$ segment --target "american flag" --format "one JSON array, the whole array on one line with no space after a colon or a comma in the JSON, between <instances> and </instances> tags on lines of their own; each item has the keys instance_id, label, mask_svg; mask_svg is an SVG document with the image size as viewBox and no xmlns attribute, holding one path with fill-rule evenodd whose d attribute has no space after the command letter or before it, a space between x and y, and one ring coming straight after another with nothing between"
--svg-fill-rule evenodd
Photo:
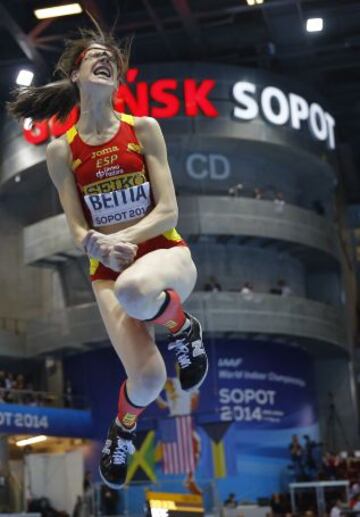
<instances>
[{"instance_id":1,"label":"american flag","mask_svg":"<svg viewBox=\"0 0 360 517\"><path fill-rule=\"evenodd\" d=\"M181 416L160 420L160 434L163 450L163 470L165 474L176 474L193 472L195 468L192 416Z\"/></svg>"}]
</instances>

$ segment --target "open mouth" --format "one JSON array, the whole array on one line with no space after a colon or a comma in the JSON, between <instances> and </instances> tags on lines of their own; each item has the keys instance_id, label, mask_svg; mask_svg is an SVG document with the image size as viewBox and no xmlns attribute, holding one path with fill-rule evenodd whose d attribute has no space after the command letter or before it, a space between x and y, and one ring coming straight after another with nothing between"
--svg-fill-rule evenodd
<instances>
[{"instance_id":1,"label":"open mouth","mask_svg":"<svg viewBox=\"0 0 360 517\"><path fill-rule=\"evenodd\" d=\"M110 79L112 76L112 70L110 66L105 64L99 64L95 66L93 70L94 75Z\"/></svg>"}]
</instances>

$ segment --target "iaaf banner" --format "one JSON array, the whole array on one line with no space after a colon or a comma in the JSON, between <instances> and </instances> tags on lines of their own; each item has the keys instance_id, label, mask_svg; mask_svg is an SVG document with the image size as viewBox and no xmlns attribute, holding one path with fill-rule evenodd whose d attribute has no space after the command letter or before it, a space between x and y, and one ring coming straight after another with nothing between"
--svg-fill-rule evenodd
<instances>
[{"instance_id":1,"label":"iaaf banner","mask_svg":"<svg viewBox=\"0 0 360 517\"><path fill-rule=\"evenodd\" d=\"M255 350L250 346L240 347L228 344L220 350L215 348L215 362L213 366L216 370L216 399L220 421L229 421L242 422L243 426L264 428L269 427L287 428L308 426L316 422L316 414L314 402L314 393L310 359L303 351L278 345L262 343L256 343Z\"/></svg>"},{"instance_id":2,"label":"iaaf banner","mask_svg":"<svg viewBox=\"0 0 360 517\"><path fill-rule=\"evenodd\" d=\"M160 119L169 119L178 117L207 119L210 125L212 120L221 117L224 123L247 123L259 118L271 126L306 132L314 140L324 143L328 149L334 150L336 146L335 135L335 119L318 103L309 101L297 92L287 91L282 87L276 86L278 79L269 80L269 84L259 84L243 79L235 80L226 78L226 70L223 75L197 78L195 69L194 77L159 77L149 81L141 79L139 69L134 68L127 71L126 82L120 85L113 99L114 108L120 112L130 113L136 116L150 116ZM24 137L30 144L41 144L53 137L60 136L76 123L79 114L78 108L74 108L68 118L62 122L55 117L37 122L27 118L24 123ZM229 105L227 122L223 112L224 102ZM239 76L247 74L239 68Z\"/></svg>"},{"instance_id":3,"label":"iaaf banner","mask_svg":"<svg viewBox=\"0 0 360 517\"><path fill-rule=\"evenodd\" d=\"M87 410L68 409L17 405L19 404L0 404L0 434L40 434L56 436L73 437L90 437L93 426L91 412Z\"/></svg>"},{"instance_id":4,"label":"iaaf banner","mask_svg":"<svg viewBox=\"0 0 360 517\"><path fill-rule=\"evenodd\" d=\"M198 424L205 421L238 422L245 429L286 429L308 427L317 422L312 364L311 358L302 350L271 342L251 341L216 341L207 344L209 359L209 372L204 384L194 393L181 392L171 356L166 355L169 376L165 388L156 404L152 404L146 412L146 416L157 415L172 416L193 413Z\"/></svg>"}]
</instances>

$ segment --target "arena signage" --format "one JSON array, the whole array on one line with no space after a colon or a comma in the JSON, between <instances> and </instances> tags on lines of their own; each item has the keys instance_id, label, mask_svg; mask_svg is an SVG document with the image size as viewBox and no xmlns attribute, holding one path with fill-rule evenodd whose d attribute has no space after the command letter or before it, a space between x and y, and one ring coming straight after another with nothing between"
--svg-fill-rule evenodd
<instances>
[{"instance_id":1,"label":"arena signage","mask_svg":"<svg viewBox=\"0 0 360 517\"><path fill-rule=\"evenodd\" d=\"M0 434L42 434L56 436L79 437L88 437L92 435L92 420L90 411L83 410L30 406L26 406L14 404L1 404L0 411Z\"/></svg>"},{"instance_id":2,"label":"arena signage","mask_svg":"<svg viewBox=\"0 0 360 517\"><path fill-rule=\"evenodd\" d=\"M158 119L169 119L177 116L215 118L220 115L215 102L209 98L216 85L216 81L212 79L204 79L198 80L191 78L180 79L170 78L159 79L152 82L138 81L139 69L130 69L127 74L127 82L119 87L114 98L115 109L121 112L129 112L136 116L152 116ZM334 132L335 122L332 116L316 103L309 104L303 97L294 93L287 94L275 86L267 86L258 92L258 85L249 82L237 81L231 89L232 94L231 101L235 103L232 112L233 119L237 121L249 121L255 119L260 113L267 123L277 126L288 126L296 130L308 129L314 139L325 142L330 149L335 149L335 137ZM67 119L63 123L55 117L34 123L31 119L25 119L23 131L24 137L31 144L43 144L52 137L57 137L65 133L76 121L78 117L78 109L74 108Z\"/></svg>"},{"instance_id":3,"label":"arena signage","mask_svg":"<svg viewBox=\"0 0 360 517\"><path fill-rule=\"evenodd\" d=\"M256 84L248 82L239 81L232 87L232 93L236 104L233 111L233 115L235 119L248 121L256 118L260 112L264 119L271 124L281 126L288 125L296 130L302 129L302 123L306 124L315 140L326 142L330 149L335 149L335 133L334 135L335 122L334 118L328 113L317 103L310 104L301 96L294 93L285 93L279 88L272 86L267 86L259 92Z\"/></svg>"},{"instance_id":4,"label":"arena signage","mask_svg":"<svg viewBox=\"0 0 360 517\"><path fill-rule=\"evenodd\" d=\"M203 180L209 178L215 181L222 181L228 179L231 174L231 167L229 159L225 155L214 153L208 153L193 152L186 157L186 172L192 179L199 180Z\"/></svg>"}]
</instances>

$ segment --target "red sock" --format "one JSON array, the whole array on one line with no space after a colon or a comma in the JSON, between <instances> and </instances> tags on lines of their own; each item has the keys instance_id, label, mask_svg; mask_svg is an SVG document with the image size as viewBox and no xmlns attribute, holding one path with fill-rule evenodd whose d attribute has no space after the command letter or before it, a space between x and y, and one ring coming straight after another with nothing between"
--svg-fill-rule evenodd
<instances>
[{"instance_id":1,"label":"red sock","mask_svg":"<svg viewBox=\"0 0 360 517\"><path fill-rule=\"evenodd\" d=\"M131 401L129 400L126 388L126 381L124 381L120 388L118 403L118 413L117 417L122 426L129 429L133 428L137 421L138 416L144 411L146 407L137 406L131 403Z\"/></svg>"},{"instance_id":2,"label":"red sock","mask_svg":"<svg viewBox=\"0 0 360 517\"><path fill-rule=\"evenodd\" d=\"M157 324L164 326L172 333L177 333L183 326L186 320L186 316L183 310L181 302L180 297L177 292L171 289L165 289L166 299L158 314L150 321Z\"/></svg>"}]
</instances>

